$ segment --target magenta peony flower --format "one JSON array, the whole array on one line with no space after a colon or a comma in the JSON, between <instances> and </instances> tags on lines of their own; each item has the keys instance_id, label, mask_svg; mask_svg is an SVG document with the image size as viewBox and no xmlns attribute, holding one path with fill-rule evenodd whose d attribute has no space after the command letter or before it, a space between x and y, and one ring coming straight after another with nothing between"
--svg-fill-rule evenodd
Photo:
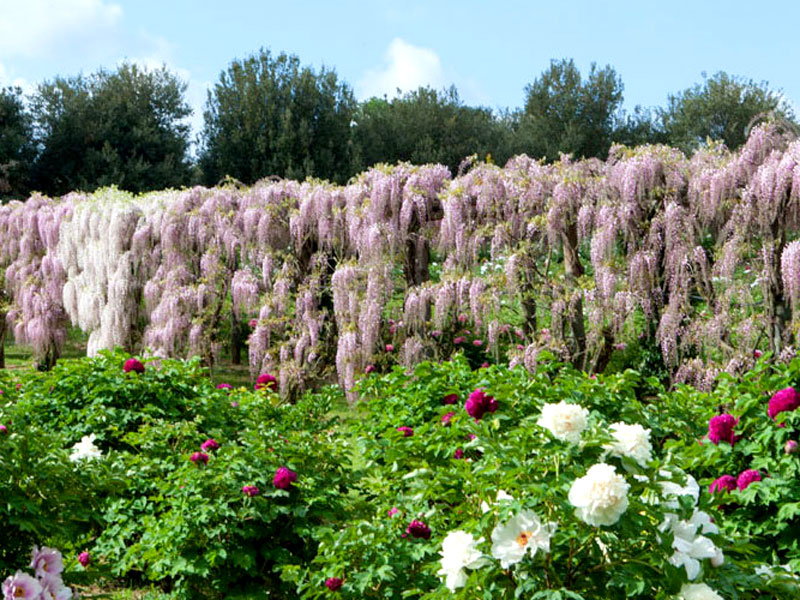
<instances>
[{"instance_id":1,"label":"magenta peony flower","mask_svg":"<svg viewBox=\"0 0 800 600\"><path fill-rule=\"evenodd\" d=\"M455 412L449 412L442 416L441 421L442 425L446 426L450 426L450 422L453 416L455 416Z\"/></svg>"},{"instance_id":2,"label":"magenta peony flower","mask_svg":"<svg viewBox=\"0 0 800 600\"><path fill-rule=\"evenodd\" d=\"M201 449L204 451L213 451L219 449L220 444L213 439L210 438L201 444Z\"/></svg>"},{"instance_id":3,"label":"magenta peony flower","mask_svg":"<svg viewBox=\"0 0 800 600\"><path fill-rule=\"evenodd\" d=\"M445 405L450 405L454 404L459 401L458 400L458 395L454 393L452 394L448 394L443 397L442 402Z\"/></svg>"},{"instance_id":4,"label":"magenta peony flower","mask_svg":"<svg viewBox=\"0 0 800 600\"><path fill-rule=\"evenodd\" d=\"M376 369L375 365L369 364L364 369L365 374L369 374L375 371Z\"/></svg>"},{"instance_id":5,"label":"magenta peony flower","mask_svg":"<svg viewBox=\"0 0 800 600\"><path fill-rule=\"evenodd\" d=\"M736 478L729 474L725 474L713 481L709 488L709 492L712 494L719 492L729 492L735 490L737 487L737 482Z\"/></svg>"},{"instance_id":6,"label":"magenta peony flower","mask_svg":"<svg viewBox=\"0 0 800 600\"><path fill-rule=\"evenodd\" d=\"M145 369L144 365L138 360L134 358L130 358L125 361L123 368L124 372L127 373L132 371L140 374L144 373Z\"/></svg>"},{"instance_id":7,"label":"magenta peony flower","mask_svg":"<svg viewBox=\"0 0 800 600\"><path fill-rule=\"evenodd\" d=\"M242 492L249 497L254 497L259 495L260 491L258 487L249 485L244 485L242 488Z\"/></svg>"},{"instance_id":8,"label":"magenta peony flower","mask_svg":"<svg viewBox=\"0 0 800 600\"><path fill-rule=\"evenodd\" d=\"M434 337L439 337L442 335L442 331L440 330L435 330L431 332L431 336Z\"/></svg>"},{"instance_id":9,"label":"magenta peony flower","mask_svg":"<svg viewBox=\"0 0 800 600\"><path fill-rule=\"evenodd\" d=\"M463 343L465 340L465 338L461 336L458 336L453 340L454 344L458 345Z\"/></svg>"},{"instance_id":10,"label":"magenta peony flower","mask_svg":"<svg viewBox=\"0 0 800 600\"><path fill-rule=\"evenodd\" d=\"M796 440L787 440L784 447L785 454L796 454L800 448Z\"/></svg>"},{"instance_id":11,"label":"magenta peony flower","mask_svg":"<svg viewBox=\"0 0 800 600\"><path fill-rule=\"evenodd\" d=\"M256 328L258 324L258 320L254 318L249 320L248 324L250 328L254 329Z\"/></svg>"},{"instance_id":12,"label":"magenta peony flower","mask_svg":"<svg viewBox=\"0 0 800 600\"><path fill-rule=\"evenodd\" d=\"M459 323L463 323L467 321L467 316L464 314L459 314L457 318L457 319Z\"/></svg>"},{"instance_id":13,"label":"magenta peony flower","mask_svg":"<svg viewBox=\"0 0 800 600\"><path fill-rule=\"evenodd\" d=\"M464 453L462 449L461 448L457 448L453 454L453 458L458 459L463 459L464 457Z\"/></svg>"},{"instance_id":14,"label":"magenta peony flower","mask_svg":"<svg viewBox=\"0 0 800 600\"><path fill-rule=\"evenodd\" d=\"M472 342L475 347L480 347L483 345L483 341L479 339L476 339Z\"/></svg>"},{"instance_id":15,"label":"magenta peony flower","mask_svg":"<svg viewBox=\"0 0 800 600\"><path fill-rule=\"evenodd\" d=\"M39 600L43 591L43 589L39 581L25 573L19 571L13 576L9 576L2 584L3 599L24 600Z\"/></svg>"},{"instance_id":16,"label":"magenta peony flower","mask_svg":"<svg viewBox=\"0 0 800 600\"><path fill-rule=\"evenodd\" d=\"M395 348L394 348L393 344L386 344L385 348L386 352L393 352Z\"/></svg>"},{"instance_id":17,"label":"magenta peony flower","mask_svg":"<svg viewBox=\"0 0 800 600\"><path fill-rule=\"evenodd\" d=\"M78 556L78 561L85 569L89 565L91 561L91 557L89 551L82 551Z\"/></svg>"},{"instance_id":18,"label":"magenta peony flower","mask_svg":"<svg viewBox=\"0 0 800 600\"><path fill-rule=\"evenodd\" d=\"M476 434L472 433L469 433L470 434L467 434L466 438L469 442L477 438Z\"/></svg>"},{"instance_id":19,"label":"magenta peony flower","mask_svg":"<svg viewBox=\"0 0 800 600\"><path fill-rule=\"evenodd\" d=\"M515 347L520 351L524 351L525 350L525 346L521 344L519 344Z\"/></svg>"},{"instance_id":20,"label":"magenta peony flower","mask_svg":"<svg viewBox=\"0 0 800 600\"><path fill-rule=\"evenodd\" d=\"M708 439L717 446L722 441L728 442L729 444L734 445L737 438L734 434L734 428L739 419L729 414L721 414L711 418L708 425Z\"/></svg>"},{"instance_id":21,"label":"magenta peony flower","mask_svg":"<svg viewBox=\"0 0 800 600\"><path fill-rule=\"evenodd\" d=\"M226 383L219 383L216 387L216 389L225 389L229 390L233 388L232 387L230 384Z\"/></svg>"},{"instance_id":22,"label":"magenta peony flower","mask_svg":"<svg viewBox=\"0 0 800 600\"><path fill-rule=\"evenodd\" d=\"M407 528L407 534L411 535L412 537L417 538L430 539L431 533L431 529L423 522L415 519L410 522Z\"/></svg>"},{"instance_id":23,"label":"magenta peony flower","mask_svg":"<svg viewBox=\"0 0 800 600\"><path fill-rule=\"evenodd\" d=\"M753 351L753 355L756 360L762 356L762 352L760 350L756 349Z\"/></svg>"},{"instance_id":24,"label":"magenta peony flower","mask_svg":"<svg viewBox=\"0 0 800 600\"><path fill-rule=\"evenodd\" d=\"M237 408L239 405L239 403L235 401L231 401L230 406L234 408Z\"/></svg>"},{"instance_id":25,"label":"magenta peony flower","mask_svg":"<svg viewBox=\"0 0 800 600\"><path fill-rule=\"evenodd\" d=\"M325 586L331 591L337 591L341 588L343 584L343 579L336 577L330 577L325 582Z\"/></svg>"},{"instance_id":26,"label":"magenta peony flower","mask_svg":"<svg viewBox=\"0 0 800 600\"><path fill-rule=\"evenodd\" d=\"M498 408L498 403L493 397L486 394L482 388L478 388L471 393L465 404L465 408L468 414L473 417L476 421L481 419L486 412L495 412Z\"/></svg>"},{"instance_id":27,"label":"magenta peony flower","mask_svg":"<svg viewBox=\"0 0 800 600\"><path fill-rule=\"evenodd\" d=\"M269 374L260 374L256 381L255 390L263 389L262 388L271 390L277 393L278 387L277 379L273 375Z\"/></svg>"},{"instance_id":28,"label":"magenta peony flower","mask_svg":"<svg viewBox=\"0 0 800 600\"><path fill-rule=\"evenodd\" d=\"M34 571L37 577L43 577L46 575L59 575L64 569L61 553L55 549L47 547L38 548L34 546L32 552L32 560L30 566Z\"/></svg>"},{"instance_id":29,"label":"magenta peony flower","mask_svg":"<svg viewBox=\"0 0 800 600\"><path fill-rule=\"evenodd\" d=\"M1 424L0 425L0 434L6 434L7 432L7 428L5 425Z\"/></svg>"},{"instance_id":30,"label":"magenta peony flower","mask_svg":"<svg viewBox=\"0 0 800 600\"><path fill-rule=\"evenodd\" d=\"M206 465L209 460L209 456L202 452L195 452L190 456L190 460L194 463L199 466L201 464Z\"/></svg>"},{"instance_id":31,"label":"magenta peony flower","mask_svg":"<svg viewBox=\"0 0 800 600\"><path fill-rule=\"evenodd\" d=\"M403 433L404 438L405 437L410 437L414 435L414 432L412 428L407 426L400 426L402 427L397 427L397 431Z\"/></svg>"},{"instance_id":32,"label":"magenta peony flower","mask_svg":"<svg viewBox=\"0 0 800 600\"><path fill-rule=\"evenodd\" d=\"M481 369L488 368L490 366L489 362L486 362L486 361L482 363L480 367Z\"/></svg>"},{"instance_id":33,"label":"magenta peony flower","mask_svg":"<svg viewBox=\"0 0 800 600\"><path fill-rule=\"evenodd\" d=\"M279 489L288 490L297 479L297 474L289 468L282 466L277 470L273 480L274 486Z\"/></svg>"},{"instance_id":34,"label":"magenta peony flower","mask_svg":"<svg viewBox=\"0 0 800 600\"><path fill-rule=\"evenodd\" d=\"M744 490L752 483L761 480L761 476L759 470L749 469L744 471L738 476L737 481L737 486L740 491Z\"/></svg>"},{"instance_id":35,"label":"magenta peony flower","mask_svg":"<svg viewBox=\"0 0 800 600\"><path fill-rule=\"evenodd\" d=\"M399 512L399 509L397 507L393 507L387 511L388 516L391 517L392 517Z\"/></svg>"},{"instance_id":36,"label":"magenta peony flower","mask_svg":"<svg viewBox=\"0 0 800 600\"><path fill-rule=\"evenodd\" d=\"M792 387L788 387L777 392L773 395L769 401L768 410L768 414L771 419L775 420L776 415L782 412L795 411L800 405L800 393ZM783 427L784 423L779 425Z\"/></svg>"}]
</instances>

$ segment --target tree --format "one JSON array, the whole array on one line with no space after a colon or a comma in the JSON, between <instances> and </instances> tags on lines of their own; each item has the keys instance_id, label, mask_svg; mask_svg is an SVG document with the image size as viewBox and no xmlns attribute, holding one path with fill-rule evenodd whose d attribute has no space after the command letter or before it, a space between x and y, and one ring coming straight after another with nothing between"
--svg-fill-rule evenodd
<instances>
[{"instance_id":1,"label":"tree","mask_svg":"<svg viewBox=\"0 0 800 600\"><path fill-rule=\"evenodd\" d=\"M697 84L675 95L668 96L667 107L658 111L669 144L679 147L688 154L694 151L709 138L723 141L730 150L735 150L746 141L749 128L757 116L771 114L790 121L794 119L791 108L778 92L770 90L766 82L757 83L729 75L724 72L719 72L701 84Z\"/></svg>"},{"instance_id":2,"label":"tree","mask_svg":"<svg viewBox=\"0 0 800 600\"><path fill-rule=\"evenodd\" d=\"M510 129L494 117L490 109L464 106L455 87L439 92L431 88L420 88L392 100L373 98L362 104L355 119L354 138L358 154L358 165L362 169L381 163L407 161L417 164L438 163L447 165L454 174L465 157L475 154L484 159L489 153L497 160L505 161L510 155L507 149Z\"/></svg>"},{"instance_id":3,"label":"tree","mask_svg":"<svg viewBox=\"0 0 800 600\"><path fill-rule=\"evenodd\" d=\"M249 184L267 176L277 176L296 179L314 176L340 182L346 181L352 175L352 154L350 142L350 125L357 105L349 85L337 79L336 73L323 67L319 73L308 67L301 67L299 57L282 53L274 58L266 48L243 60L234 60L209 94L204 115L203 145L201 164L205 181L212 185L227 175Z\"/></svg>"},{"instance_id":4,"label":"tree","mask_svg":"<svg viewBox=\"0 0 800 600\"><path fill-rule=\"evenodd\" d=\"M613 68L608 65L599 70L593 62L587 80L582 81L580 73L572 59L552 60L549 69L526 88L525 114L520 134L524 137L525 151L533 156L556 160L561 152L571 154L577 157L597 157L605 160L610 145L616 114L623 100L623 84Z\"/></svg>"},{"instance_id":5,"label":"tree","mask_svg":"<svg viewBox=\"0 0 800 600\"><path fill-rule=\"evenodd\" d=\"M0 198L24 198L29 193L28 185L31 165L35 154L35 148L33 142L33 132L31 116L25 107L21 89L9 87L0 89Z\"/></svg>"},{"instance_id":6,"label":"tree","mask_svg":"<svg viewBox=\"0 0 800 600\"><path fill-rule=\"evenodd\" d=\"M185 119L192 113L184 98L186 84L165 68L145 71L134 64L125 63L114 72L102 70L88 77L60 78L40 85L33 101L33 111L38 131L37 138L40 152L34 167L34 187L49 194L61 194L77 189L89 191L113 184L125 190L136 192L186 185L189 179L188 147L190 129Z\"/></svg>"}]
</instances>

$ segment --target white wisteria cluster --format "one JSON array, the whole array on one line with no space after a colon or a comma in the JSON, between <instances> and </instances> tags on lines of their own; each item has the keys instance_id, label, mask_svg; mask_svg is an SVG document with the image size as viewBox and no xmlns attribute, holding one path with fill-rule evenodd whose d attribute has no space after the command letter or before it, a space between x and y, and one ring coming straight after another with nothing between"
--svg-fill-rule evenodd
<instances>
[{"instance_id":1,"label":"white wisteria cluster","mask_svg":"<svg viewBox=\"0 0 800 600\"><path fill-rule=\"evenodd\" d=\"M627 494L630 486L621 475L617 474L614 466L603 463L599 463L592 466L587 472L585 476L574 480L568 495L569 502L576 507L576 515L587 524L594 526L608 526L616 524L629 505Z\"/></svg>"},{"instance_id":2,"label":"white wisteria cluster","mask_svg":"<svg viewBox=\"0 0 800 600\"><path fill-rule=\"evenodd\" d=\"M559 440L574 443L580 442L582 432L586 429L589 411L576 404L562 401L556 404L544 404L541 415L536 424L548 430Z\"/></svg>"}]
</instances>

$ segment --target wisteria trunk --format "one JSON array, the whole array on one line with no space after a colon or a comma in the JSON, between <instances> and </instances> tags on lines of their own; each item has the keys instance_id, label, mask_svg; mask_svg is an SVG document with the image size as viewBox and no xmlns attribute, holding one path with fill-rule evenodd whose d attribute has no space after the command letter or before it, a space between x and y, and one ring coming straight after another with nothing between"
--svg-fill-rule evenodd
<instances>
[{"instance_id":1,"label":"wisteria trunk","mask_svg":"<svg viewBox=\"0 0 800 600\"><path fill-rule=\"evenodd\" d=\"M566 227L566 231L562 235L562 243L564 254L565 278L568 288L576 291L570 303L569 320L574 342L574 346L572 354L572 365L581 370L585 368L586 356L586 336L584 320L583 299L580 287L576 285L576 280L585 273L578 255L578 234L576 222L572 222Z\"/></svg>"}]
</instances>

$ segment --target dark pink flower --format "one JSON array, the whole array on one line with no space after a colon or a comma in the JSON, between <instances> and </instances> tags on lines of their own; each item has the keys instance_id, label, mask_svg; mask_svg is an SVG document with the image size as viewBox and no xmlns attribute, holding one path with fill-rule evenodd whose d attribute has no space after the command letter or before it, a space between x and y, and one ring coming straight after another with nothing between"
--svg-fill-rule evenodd
<instances>
[{"instance_id":1,"label":"dark pink flower","mask_svg":"<svg viewBox=\"0 0 800 600\"><path fill-rule=\"evenodd\" d=\"M479 339L476 339L472 342L475 347L479 347L483 345L483 341Z\"/></svg>"},{"instance_id":2,"label":"dark pink flower","mask_svg":"<svg viewBox=\"0 0 800 600\"><path fill-rule=\"evenodd\" d=\"M6 434L7 432L7 428L5 425L1 424L0 425L0 434Z\"/></svg>"},{"instance_id":3,"label":"dark pink flower","mask_svg":"<svg viewBox=\"0 0 800 600\"><path fill-rule=\"evenodd\" d=\"M393 507L387 511L388 516L391 517L392 517L399 512L399 509L397 507Z\"/></svg>"},{"instance_id":4,"label":"dark pink flower","mask_svg":"<svg viewBox=\"0 0 800 600\"><path fill-rule=\"evenodd\" d=\"M202 452L195 452L190 456L190 460L197 465L201 464L206 465L209 460L209 456Z\"/></svg>"},{"instance_id":5,"label":"dark pink flower","mask_svg":"<svg viewBox=\"0 0 800 600\"><path fill-rule=\"evenodd\" d=\"M489 368L490 364L490 363L485 361L485 362L482 363L480 367L481 369L488 368Z\"/></svg>"},{"instance_id":6,"label":"dark pink flower","mask_svg":"<svg viewBox=\"0 0 800 600\"><path fill-rule=\"evenodd\" d=\"M457 345L462 344L465 340L465 338L461 336L459 336L455 338L453 342Z\"/></svg>"},{"instance_id":7,"label":"dark pink flower","mask_svg":"<svg viewBox=\"0 0 800 600\"><path fill-rule=\"evenodd\" d=\"M784 447L785 454L796 454L800 448L796 440L787 440Z\"/></svg>"},{"instance_id":8,"label":"dark pink flower","mask_svg":"<svg viewBox=\"0 0 800 600\"><path fill-rule=\"evenodd\" d=\"M470 434L467 434L466 438L469 442L477 438L476 434L472 433L469 433Z\"/></svg>"},{"instance_id":9,"label":"dark pink flower","mask_svg":"<svg viewBox=\"0 0 800 600\"><path fill-rule=\"evenodd\" d=\"M774 420L777 414L784 412L793 411L800 407L800 394L793 387L789 387L776 392L769 401L768 410L769 417ZM783 427L784 423L779 426Z\"/></svg>"},{"instance_id":10,"label":"dark pink flower","mask_svg":"<svg viewBox=\"0 0 800 600\"><path fill-rule=\"evenodd\" d=\"M376 367L374 365L370 364L368 364L365 368L364 370L365 374L369 374L375 371Z\"/></svg>"},{"instance_id":11,"label":"dark pink flower","mask_svg":"<svg viewBox=\"0 0 800 600\"><path fill-rule=\"evenodd\" d=\"M248 323L249 327L255 329L258 324L258 320L254 318L255 319L250 319Z\"/></svg>"},{"instance_id":12,"label":"dark pink flower","mask_svg":"<svg viewBox=\"0 0 800 600\"><path fill-rule=\"evenodd\" d=\"M759 471L753 469L749 469L744 471L738 476L737 481L737 487L740 491L745 489L752 483L761 480L761 475Z\"/></svg>"},{"instance_id":13,"label":"dark pink flower","mask_svg":"<svg viewBox=\"0 0 800 600\"><path fill-rule=\"evenodd\" d=\"M444 415L443 415L441 419L441 423L445 426L449 426L451 420L454 415L455 417L455 412L449 412Z\"/></svg>"},{"instance_id":14,"label":"dark pink flower","mask_svg":"<svg viewBox=\"0 0 800 600\"><path fill-rule=\"evenodd\" d=\"M753 355L756 360L762 356L762 352L760 350L756 349L753 351Z\"/></svg>"},{"instance_id":15,"label":"dark pink flower","mask_svg":"<svg viewBox=\"0 0 800 600\"><path fill-rule=\"evenodd\" d=\"M211 438L210 438L201 444L201 449L204 451L211 451L219 449L220 446L218 442Z\"/></svg>"},{"instance_id":16,"label":"dark pink flower","mask_svg":"<svg viewBox=\"0 0 800 600\"><path fill-rule=\"evenodd\" d=\"M467 316L464 314L459 314L457 318L457 319L459 323L463 323L467 321Z\"/></svg>"},{"instance_id":17,"label":"dark pink flower","mask_svg":"<svg viewBox=\"0 0 800 600\"><path fill-rule=\"evenodd\" d=\"M450 405L455 404L458 400L458 395L454 393L452 394L448 394L443 397L442 402L445 405Z\"/></svg>"},{"instance_id":18,"label":"dark pink flower","mask_svg":"<svg viewBox=\"0 0 800 600\"><path fill-rule=\"evenodd\" d=\"M267 389L272 391L277 392L278 386L277 379L273 375L269 374L260 374L256 380L255 389L257 390L262 389Z\"/></svg>"},{"instance_id":19,"label":"dark pink flower","mask_svg":"<svg viewBox=\"0 0 800 600\"><path fill-rule=\"evenodd\" d=\"M330 577L325 582L326 587L331 591L337 591L342 588L343 583L343 579L336 577Z\"/></svg>"},{"instance_id":20,"label":"dark pink flower","mask_svg":"<svg viewBox=\"0 0 800 600\"><path fill-rule=\"evenodd\" d=\"M78 556L78 561L84 568L88 566L89 565L91 561L91 557L89 552L87 551L82 551Z\"/></svg>"},{"instance_id":21,"label":"dark pink flower","mask_svg":"<svg viewBox=\"0 0 800 600\"><path fill-rule=\"evenodd\" d=\"M386 352L393 352L395 348L394 348L393 344L386 344L385 348Z\"/></svg>"},{"instance_id":22,"label":"dark pink flower","mask_svg":"<svg viewBox=\"0 0 800 600\"><path fill-rule=\"evenodd\" d=\"M709 488L709 492L712 494L719 492L729 492L735 490L737 487L737 481L735 477L726 473L713 481Z\"/></svg>"},{"instance_id":23,"label":"dark pink flower","mask_svg":"<svg viewBox=\"0 0 800 600\"><path fill-rule=\"evenodd\" d=\"M516 346L517 350L522 351L525 349L525 346L521 344L519 344Z\"/></svg>"},{"instance_id":24,"label":"dark pink flower","mask_svg":"<svg viewBox=\"0 0 800 600\"><path fill-rule=\"evenodd\" d=\"M244 485L242 488L242 492L249 497L254 497L259 495L260 491L258 487L249 485Z\"/></svg>"},{"instance_id":25,"label":"dark pink flower","mask_svg":"<svg viewBox=\"0 0 800 600\"><path fill-rule=\"evenodd\" d=\"M230 384L226 383L219 383L216 387L216 389L225 389L229 390L233 388L232 387Z\"/></svg>"},{"instance_id":26,"label":"dark pink flower","mask_svg":"<svg viewBox=\"0 0 800 600\"><path fill-rule=\"evenodd\" d=\"M465 404L465 408L468 414L473 417L476 421L481 419L486 412L495 412L498 408L498 403L493 397L486 394L482 388L478 388L471 393Z\"/></svg>"},{"instance_id":27,"label":"dark pink flower","mask_svg":"<svg viewBox=\"0 0 800 600\"><path fill-rule=\"evenodd\" d=\"M239 405L239 403L235 401L231 401L230 405L232 406L230 407L237 408Z\"/></svg>"},{"instance_id":28,"label":"dark pink flower","mask_svg":"<svg viewBox=\"0 0 800 600\"><path fill-rule=\"evenodd\" d=\"M276 488L286 490L290 488L293 482L297 481L297 474L293 471L283 465L277 470L273 480L273 483Z\"/></svg>"},{"instance_id":29,"label":"dark pink flower","mask_svg":"<svg viewBox=\"0 0 800 600\"><path fill-rule=\"evenodd\" d=\"M734 428L739 419L729 414L721 414L711 418L708 425L708 439L717 446L722 441L734 445L737 438L734 433Z\"/></svg>"},{"instance_id":30,"label":"dark pink flower","mask_svg":"<svg viewBox=\"0 0 800 600\"><path fill-rule=\"evenodd\" d=\"M442 335L442 331L438 330L435 330L431 332L431 336L434 337L439 337Z\"/></svg>"},{"instance_id":31,"label":"dark pink flower","mask_svg":"<svg viewBox=\"0 0 800 600\"><path fill-rule=\"evenodd\" d=\"M145 369L144 365L138 360L134 358L130 358L125 361L123 368L124 372L127 373L132 371L140 374L144 373Z\"/></svg>"},{"instance_id":32,"label":"dark pink flower","mask_svg":"<svg viewBox=\"0 0 800 600\"><path fill-rule=\"evenodd\" d=\"M462 449L461 448L457 448L453 454L453 458L458 459L463 459L464 457L464 453Z\"/></svg>"},{"instance_id":33,"label":"dark pink flower","mask_svg":"<svg viewBox=\"0 0 800 600\"><path fill-rule=\"evenodd\" d=\"M431 533L431 529L423 522L415 519L410 522L407 528L406 532L413 537L416 538L430 539Z\"/></svg>"},{"instance_id":34,"label":"dark pink flower","mask_svg":"<svg viewBox=\"0 0 800 600\"><path fill-rule=\"evenodd\" d=\"M407 426L399 426L401 427L397 427L397 431L403 433L404 438L405 437L410 437L414 435L414 432L412 428Z\"/></svg>"}]
</instances>

